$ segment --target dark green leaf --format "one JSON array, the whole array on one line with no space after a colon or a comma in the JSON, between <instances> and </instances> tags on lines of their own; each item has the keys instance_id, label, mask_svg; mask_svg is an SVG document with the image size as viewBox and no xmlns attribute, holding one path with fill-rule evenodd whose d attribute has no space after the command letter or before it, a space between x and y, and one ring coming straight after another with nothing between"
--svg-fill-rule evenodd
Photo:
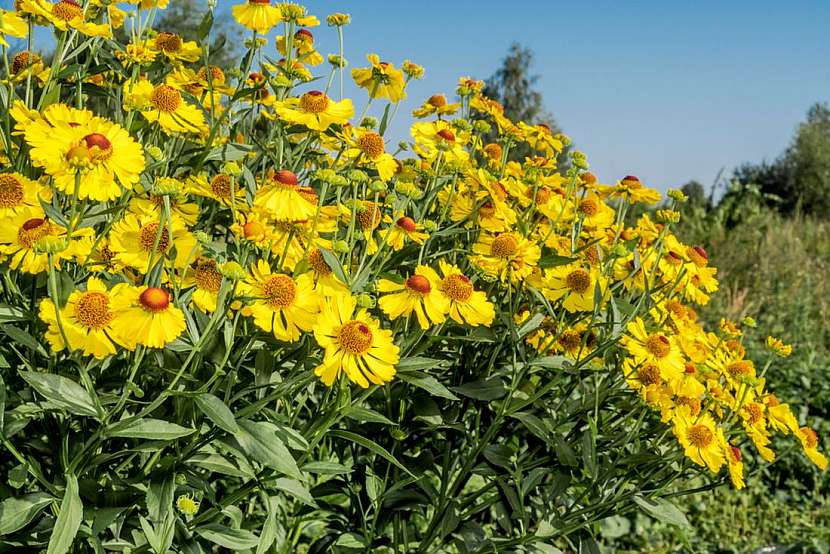
<instances>
[{"instance_id":1,"label":"dark green leaf","mask_svg":"<svg viewBox=\"0 0 830 554\"><path fill-rule=\"evenodd\" d=\"M229 433L234 434L239 433L239 427L230 409L224 403L220 398L208 393L202 393L195 397L196 403L202 412L215 424L222 429Z\"/></svg>"},{"instance_id":2,"label":"dark green leaf","mask_svg":"<svg viewBox=\"0 0 830 554\"><path fill-rule=\"evenodd\" d=\"M94 402L87 391L77 383L65 377L53 374L28 371L21 371L21 376L39 393L55 405L77 415L92 417L97 417L98 415Z\"/></svg>"},{"instance_id":3,"label":"dark green leaf","mask_svg":"<svg viewBox=\"0 0 830 554\"><path fill-rule=\"evenodd\" d=\"M67 478L67 485L57 518L47 548L47 554L65 554L71 548L83 517L83 505L78 492L78 481L74 474L68 473Z\"/></svg>"},{"instance_id":4,"label":"dark green leaf","mask_svg":"<svg viewBox=\"0 0 830 554\"><path fill-rule=\"evenodd\" d=\"M41 510L55 499L45 492L38 492L15 498L7 498L0 503L0 535L6 535L14 532L28 525Z\"/></svg>"}]
</instances>

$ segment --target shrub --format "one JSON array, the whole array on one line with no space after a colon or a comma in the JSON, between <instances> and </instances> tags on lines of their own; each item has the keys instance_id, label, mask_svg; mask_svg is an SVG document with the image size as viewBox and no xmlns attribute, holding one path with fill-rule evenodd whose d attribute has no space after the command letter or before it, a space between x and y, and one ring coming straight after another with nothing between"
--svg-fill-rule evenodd
<instances>
[{"instance_id":1,"label":"shrub","mask_svg":"<svg viewBox=\"0 0 830 554\"><path fill-rule=\"evenodd\" d=\"M789 347L773 340L762 370L745 357L741 325L725 320L713 333L702 328L691 305L707 302L717 283L705 249L683 245L671 231L679 216L672 206L629 226L622 223L631 205L654 204L661 196L630 175L613 186L598 184L579 151L560 159L568 138L503 116L501 107L481 94L483 82L462 78L454 105L438 94L416 109L411 141L389 154L384 135L409 82L424 70L408 60L398 68L374 55L350 74L374 102L386 102L382 119L356 118L352 101L334 92L345 73L341 46L325 82L313 83L311 70L323 62L310 28L319 22L300 6L251 0L233 8L234 17L252 33L236 77L208 65L211 13L199 28L200 44L151 26L162 3L141 0L127 20L128 44L109 39L127 15L115 6L22 0L18 12L3 12L3 35L25 36L34 24L55 28L57 48L48 68L32 49L14 56L4 89L1 253L2 257L2 466L7 475L0 507L0 533L10 547L64 551L199 552L210 550L428 552L554 551L556 547L593 548L600 520L639 509L676 525L686 520L668 499L696 475L711 489L727 479L742 488L744 465L773 459L770 434L791 435L817 465L826 466L816 435L765 389L765 372ZM280 25L279 62L261 35ZM511 148L526 143L538 156L507 163ZM334 14L326 19L341 39L349 16ZM499 129L498 142L483 143L490 129Z\"/></svg>"}]
</instances>

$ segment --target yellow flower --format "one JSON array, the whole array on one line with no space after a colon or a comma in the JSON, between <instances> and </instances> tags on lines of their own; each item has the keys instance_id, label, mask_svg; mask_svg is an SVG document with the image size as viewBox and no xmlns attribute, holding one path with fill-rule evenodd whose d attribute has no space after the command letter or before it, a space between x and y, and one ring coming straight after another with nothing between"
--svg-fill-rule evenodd
<instances>
[{"instance_id":1,"label":"yellow flower","mask_svg":"<svg viewBox=\"0 0 830 554\"><path fill-rule=\"evenodd\" d=\"M673 425L674 433L685 450L686 456L698 465L708 467L712 472L717 473L726 461L724 449L727 445L721 428L717 426L711 415L707 413L694 417L685 410L678 410L673 419Z\"/></svg>"},{"instance_id":2,"label":"yellow flower","mask_svg":"<svg viewBox=\"0 0 830 554\"><path fill-rule=\"evenodd\" d=\"M430 323L435 324L444 322L450 307L449 298L438 289L441 280L433 269L423 265L418 265L414 273L402 285L386 279L381 279L377 284L377 291L384 293L394 293L383 295L377 303L381 310L394 320L402 316L408 316L414 312L421 328L425 330L430 327Z\"/></svg>"},{"instance_id":3,"label":"yellow flower","mask_svg":"<svg viewBox=\"0 0 830 554\"><path fill-rule=\"evenodd\" d=\"M323 92L314 90L306 93L299 97L292 97L280 102L275 102L274 109L279 118L288 122L301 125L313 130L324 131L332 124L344 124L355 114L351 99L345 99L338 102L331 99Z\"/></svg>"},{"instance_id":4,"label":"yellow flower","mask_svg":"<svg viewBox=\"0 0 830 554\"><path fill-rule=\"evenodd\" d=\"M178 34L166 32L161 32L145 43L151 49L162 54L166 58L173 62L194 62L198 61L201 55L201 49L195 41L186 41Z\"/></svg>"},{"instance_id":5,"label":"yellow flower","mask_svg":"<svg viewBox=\"0 0 830 554\"><path fill-rule=\"evenodd\" d=\"M132 351L138 344L153 348L162 348L177 339L186 328L185 318L183 312L173 304L170 293L162 288L142 286L136 287L129 285L122 285L124 288L118 292L125 295L126 306L118 317L113 321L112 325L118 335L122 338L124 346Z\"/></svg>"},{"instance_id":6,"label":"yellow flower","mask_svg":"<svg viewBox=\"0 0 830 554\"><path fill-rule=\"evenodd\" d=\"M40 207L24 207L0 225L0 255L6 258L10 268L33 274L44 272L48 269L48 253L37 248L43 241L62 246L52 253L55 268L59 268L61 261L76 258L84 259L91 249L92 228L76 229L71 236L68 236L65 228L47 219Z\"/></svg>"},{"instance_id":7,"label":"yellow flower","mask_svg":"<svg viewBox=\"0 0 830 554\"><path fill-rule=\"evenodd\" d=\"M217 262L211 258L199 257L185 271L181 286L184 290L193 286L192 301L200 311L210 313L216 311L219 292L223 278L217 267Z\"/></svg>"},{"instance_id":8,"label":"yellow flower","mask_svg":"<svg viewBox=\"0 0 830 554\"><path fill-rule=\"evenodd\" d=\"M266 331L273 333L278 340L293 342L299 340L302 332L311 330L317 318L319 300L313 291L314 287L312 277L307 272L294 279L289 275L272 272L267 262L260 259L252 270L251 275L240 287L240 293L253 298L252 302L242 310L245 315L252 315L257 326Z\"/></svg>"},{"instance_id":9,"label":"yellow flower","mask_svg":"<svg viewBox=\"0 0 830 554\"><path fill-rule=\"evenodd\" d=\"M0 177L0 220L9 217L25 207L40 208L39 198L49 201L52 192L48 187L44 187L16 172L1 172Z\"/></svg>"},{"instance_id":10,"label":"yellow flower","mask_svg":"<svg viewBox=\"0 0 830 554\"><path fill-rule=\"evenodd\" d=\"M448 312L451 319L462 325L478 326L479 325L490 326L495 318L495 312L494 305L488 301L486 293L482 291L476 291L470 279L457 267L443 260L439 260L439 268L443 277L438 284L438 289L450 301Z\"/></svg>"},{"instance_id":11,"label":"yellow flower","mask_svg":"<svg viewBox=\"0 0 830 554\"><path fill-rule=\"evenodd\" d=\"M352 70L352 77L357 85L368 90L371 98L387 98L395 104L405 97L405 84L403 72L387 62L381 62L378 54L368 54L367 59L371 65L366 68L356 68Z\"/></svg>"},{"instance_id":12,"label":"yellow flower","mask_svg":"<svg viewBox=\"0 0 830 554\"><path fill-rule=\"evenodd\" d=\"M448 104L446 97L442 94L437 94L430 97L423 103L421 107L412 112L414 117L419 118L424 118L434 114L438 115L439 119L443 115L454 115L462 105L459 103Z\"/></svg>"},{"instance_id":13,"label":"yellow flower","mask_svg":"<svg viewBox=\"0 0 830 554\"><path fill-rule=\"evenodd\" d=\"M59 30L64 31L74 29L85 35L93 37L112 37L109 24L97 24L86 21L83 7L74 0L60 0L53 4L46 0L19 0L18 8L21 12L33 15L36 22L45 20Z\"/></svg>"},{"instance_id":14,"label":"yellow flower","mask_svg":"<svg viewBox=\"0 0 830 554\"><path fill-rule=\"evenodd\" d=\"M447 161L467 162L469 155L464 146L469 139L469 132L457 132L447 121L439 120L437 121L416 123L411 126L411 134L415 142L414 151L427 159L432 159L441 151Z\"/></svg>"},{"instance_id":15,"label":"yellow flower","mask_svg":"<svg viewBox=\"0 0 830 554\"><path fill-rule=\"evenodd\" d=\"M81 350L83 354L100 359L116 354L119 349L118 344L124 342L119 337L113 324L128 304L120 293L125 285L121 284L109 291L104 282L95 277L90 277L86 284L86 291L76 290L70 293L65 306L58 311L51 299L44 299L39 305L39 318L49 326L45 336L53 351L59 352L67 348L71 351Z\"/></svg>"},{"instance_id":16,"label":"yellow flower","mask_svg":"<svg viewBox=\"0 0 830 554\"><path fill-rule=\"evenodd\" d=\"M766 346L768 350L774 353L778 356L784 358L790 356L792 353L793 349L792 345L785 344L782 340L771 336L766 338Z\"/></svg>"},{"instance_id":17,"label":"yellow flower","mask_svg":"<svg viewBox=\"0 0 830 554\"><path fill-rule=\"evenodd\" d=\"M423 244L425 240L429 237L428 233L423 232L423 225L417 223L411 218L406 216L402 216L397 219L392 227L384 234L387 243L391 246L394 251L398 251L402 249L407 239L417 244Z\"/></svg>"},{"instance_id":18,"label":"yellow flower","mask_svg":"<svg viewBox=\"0 0 830 554\"><path fill-rule=\"evenodd\" d=\"M189 495L182 495L177 498L176 503L176 507L182 514L192 516L199 512L200 503L191 496Z\"/></svg>"},{"instance_id":19,"label":"yellow flower","mask_svg":"<svg viewBox=\"0 0 830 554\"><path fill-rule=\"evenodd\" d=\"M530 275L538 263L541 253L539 246L535 243L513 232L506 232L495 235L482 233L478 241L473 247L474 256L470 260L486 273L498 278L504 282L509 278L513 281L523 280Z\"/></svg>"},{"instance_id":20,"label":"yellow flower","mask_svg":"<svg viewBox=\"0 0 830 554\"><path fill-rule=\"evenodd\" d=\"M735 489L739 490L745 487L745 484L743 476L743 467L741 451L738 447L726 444L724 448L725 457L727 461L730 478Z\"/></svg>"},{"instance_id":21,"label":"yellow flower","mask_svg":"<svg viewBox=\"0 0 830 554\"><path fill-rule=\"evenodd\" d=\"M349 157L366 163L377 171L380 179L388 182L394 175L398 168L398 163L393 156L385 151L385 142L382 136L371 130L357 127L354 131L354 137L347 136L346 141L350 148L346 150L345 155Z\"/></svg>"},{"instance_id":22,"label":"yellow flower","mask_svg":"<svg viewBox=\"0 0 830 554\"><path fill-rule=\"evenodd\" d=\"M145 100L144 106L149 108L141 112L145 119L151 122L157 122L164 131L175 133L202 133L207 130L204 115L200 109L184 101L180 92L167 83L154 87Z\"/></svg>"},{"instance_id":23,"label":"yellow flower","mask_svg":"<svg viewBox=\"0 0 830 554\"><path fill-rule=\"evenodd\" d=\"M327 298L314 329L314 335L317 342L324 350L323 362L315 369L315 374L328 386L332 385L341 372L345 372L349 380L366 389L370 382L378 385L391 381L396 372L395 366L399 361L399 348L394 344L391 330L381 330L378 322L370 316L365 308L356 313L356 300L347 294L335 297Z\"/></svg>"},{"instance_id":24,"label":"yellow flower","mask_svg":"<svg viewBox=\"0 0 830 554\"><path fill-rule=\"evenodd\" d=\"M297 61L312 66L320 65L323 61L323 57L314 48L314 37L310 30L304 28L299 30L294 34L292 45L297 54ZM277 50L285 57L287 53L285 37L281 35L276 37Z\"/></svg>"},{"instance_id":25,"label":"yellow flower","mask_svg":"<svg viewBox=\"0 0 830 554\"><path fill-rule=\"evenodd\" d=\"M804 452L813 463L823 471L828 467L828 460L823 454L818 451L818 435L814 430L808 427L801 427L798 432L797 435L802 445Z\"/></svg>"},{"instance_id":26,"label":"yellow flower","mask_svg":"<svg viewBox=\"0 0 830 554\"><path fill-rule=\"evenodd\" d=\"M348 287L335 275L333 270L326 260L322 251L320 248L315 248L308 254L308 263L312 270L312 274L315 284L315 291L319 292L323 297L348 295Z\"/></svg>"},{"instance_id":27,"label":"yellow flower","mask_svg":"<svg viewBox=\"0 0 830 554\"><path fill-rule=\"evenodd\" d=\"M659 369L662 379L669 382L674 381L681 377L685 369L685 365L682 353L676 341L675 337L666 335L660 332L649 333L646 329L644 321L638 317L627 325L627 333L620 342L638 363L653 364Z\"/></svg>"},{"instance_id":28,"label":"yellow flower","mask_svg":"<svg viewBox=\"0 0 830 554\"><path fill-rule=\"evenodd\" d=\"M83 199L102 201L112 200L122 195L124 189L130 190L139 182L139 177L145 166L144 154L141 145L132 139L127 131L118 125L101 118L93 117L85 123L59 123L55 126L45 119L33 122L26 128L25 137L32 149L30 155L34 165L42 168L52 177L55 187L64 193Z\"/></svg>"},{"instance_id":29,"label":"yellow flower","mask_svg":"<svg viewBox=\"0 0 830 554\"><path fill-rule=\"evenodd\" d=\"M25 20L19 16L15 11L0 10L0 45L8 48L9 44L5 39L6 35L18 38L22 38L28 36L28 26Z\"/></svg>"},{"instance_id":30,"label":"yellow flower","mask_svg":"<svg viewBox=\"0 0 830 554\"><path fill-rule=\"evenodd\" d=\"M296 175L288 170L280 170L273 175L269 183L258 189L254 201L254 205L264 210L269 217L277 221L297 221L306 220L314 216L318 204L310 202L308 198L301 193Z\"/></svg>"},{"instance_id":31,"label":"yellow flower","mask_svg":"<svg viewBox=\"0 0 830 554\"><path fill-rule=\"evenodd\" d=\"M232 8L232 14L238 23L260 34L266 34L270 32L271 28L278 24L282 18L281 13L279 8L272 6L270 0L249 0L243 4L237 5Z\"/></svg>"},{"instance_id":32,"label":"yellow flower","mask_svg":"<svg viewBox=\"0 0 830 554\"><path fill-rule=\"evenodd\" d=\"M641 203L654 204L660 201L661 196L658 191L644 187L637 177L629 175L620 180L617 185L612 194L614 196L626 199L632 203Z\"/></svg>"},{"instance_id":33,"label":"yellow flower","mask_svg":"<svg viewBox=\"0 0 830 554\"><path fill-rule=\"evenodd\" d=\"M592 266L584 266L580 263L573 263L545 270L542 291L545 297L551 300L562 300L562 306L569 312L590 311L594 310L594 305L597 287L599 287L602 299L606 297L607 289L606 280L600 276L599 270Z\"/></svg>"},{"instance_id":34,"label":"yellow flower","mask_svg":"<svg viewBox=\"0 0 830 554\"><path fill-rule=\"evenodd\" d=\"M110 233L110 248L114 255L115 261L145 274L151 269L150 262L157 263L161 257L176 268L183 269L198 257L199 250L196 239L188 230L180 218L173 216L170 225L166 224L160 227L158 218L145 214L128 213L114 225ZM172 236L169 234L172 227ZM175 246L175 255L172 254Z\"/></svg>"}]
</instances>

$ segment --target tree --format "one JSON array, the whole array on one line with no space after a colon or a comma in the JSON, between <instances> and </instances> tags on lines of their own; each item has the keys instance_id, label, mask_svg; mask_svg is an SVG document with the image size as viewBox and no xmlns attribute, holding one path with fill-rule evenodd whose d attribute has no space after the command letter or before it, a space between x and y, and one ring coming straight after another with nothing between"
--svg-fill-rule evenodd
<instances>
[{"instance_id":1,"label":"tree","mask_svg":"<svg viewBox=\"0 0 830 554\"><path fill-rule=\"evenodd\" d=\"M543 124L548 126L554 134L561 131L554 117L545 110L542 93L535 89L539 76L531 72L534 56L533 51L514 42L509 49L499 68L486 82L483 94L497 101L504 107L504 115L514 121L524 121L530 124ZM511 159L521 159L532 154L528 145L520 145L511 150Z\"/></svg>"},{"instance_id":2,"label":"tree","mask_svg":"<svg viewBox=\"0 0 830 554\"><path fill-rule=\"evenodd\" d=\"M210 41L209 60L210 64L218 66L224 70L237 66L239 62L239 47L242 37L238 26L234 25L232 19L227 12L215 11L215 18L208 37ZM187 40L197 40L199 28L203 18L208 9L206 3L199 0L176 0L169 3L167 9L163 11L154 26L158 31L175 33Z\"/></svg>"},{"instance_id":3,"label":"tree","mask_svg":"<svg viewBox=\"0 0 830 554\"><path fill-rule=\"evenodd\" d=\"M688 198L687 205L691 207L700 207L707 208L709 203L704 186L699 182L695 180L691 180L682 186L681 190Z\"/></svg>"}]
</instances>

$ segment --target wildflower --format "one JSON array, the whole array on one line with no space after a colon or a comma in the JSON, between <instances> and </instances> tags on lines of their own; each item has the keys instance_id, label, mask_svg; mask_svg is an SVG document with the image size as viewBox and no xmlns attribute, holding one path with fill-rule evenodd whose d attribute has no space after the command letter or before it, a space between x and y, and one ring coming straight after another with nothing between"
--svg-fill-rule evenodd
<instances>
[{"instance_id":1,"label":"wildflower","mask_svg":"<svg viewBox=\"0 0 830 554\"><path fill-rule=\"evenodd\" d=\"M28 36L28 26L25 20L19 16L15 11L0 10L0 46L8 47L10 43L4 38L7 36L22 38Z\"/></svg>"},{"instance_id":2,"label":"wildflower","mask_svg":"<svg viewBox=\"0 0 830 554\"><path fill-rule=\"evenodd\" d=\"M597 269L593 267L586 267L578 263L555 267L545 271L542 288L543 293L549 300L562 300L562 306L569 312L592 311L594 307L596 288L599 287L603 295L606 287L605 280L601 278Z\"/></svg>"},{"instance_id":3,"label":"wildflower","mask_svg":"<svg viewBox=\"0 0 830 554\"><path fill-rule=\"evenodd\" d=\"M818 451L818 435L814 430L808 427L801 427L798 432L797 435L802 445L804 451L808 458L822 471L826 469L828 465L828 460L823 454Z\"/></svg>"},{"instance_id":4,"label":"wildflower","mask_svg":"<svg viewBox=\"0 0 830 554\"><path fill-rule=\"evenodd\" d=\"M615 196L625 199L632 203L640 203L655 204L661 199L660 193L652 189L645 188L639 179L635 176L628 175L619 181L612 194Z\"/></svg>"},{"instance_id":5,"label":"wildflower","mask_svg":"<svg viewBox=\"0 0 830 554\"><path fill-rule=\"evenodd\" d=\"M39 197L47 198L51 195L48 188L46 188L16 172L2 172L0 175L0 219L4 219L14 214L25 207L40 208Z\"/></svg>"},{"instance_id":6,"label":"wildflower","mask_svg":"<svg viewBox=\"0 0 830 554\"><path fill-rule=\"evenodd\" d=\"M221 287L223 276L219 269L216 261L206 257L199 257L190 265L181 283L183 289L195 287L191 297L194 305L203 312L211 313L216 311L219 291Z\"/></svg>"},{"instance_id":7,"label":"wildflower","mask_svg":"<svg viewBox=\"0 0 830 554\"><path fill-rule=\"evenodd\" d=\"M144 118L151 122L157 122L162 129L171 133L201 133L207 129L203 113L196 107L184 101L180 92L168 84L155 86L145 99L147 108L141 112Z\"/></svg>"},{"instance_id":8,"label":"wildflower","mask_svg":"<svg viewBox=\"0 0 830 554\"><path fill-rule=\"evenodd\" d=\"M344 124L355 114L351 99L345 99L338 102L331 99L323 92L314 90L305 93L299 98L293 97L274 104L274 110L279 118L291 123L302 125L310 129L318 131L325 131L331 124Z\"/></svg>"},{"instance_id":9,"label":"wildflower","mask_svg":"<svg viewBox=\"0 0 830 554\"><path fill-rule=\"evenodd\" d=\"M110 234L110 247L117 262L137 270L142 273L148 272L150 260L157 262L161 259L169 259L174 267L184 270L198 255L198 243L179 217L172 216L170 224L161 225L158 218L147 214L128 213L114 225Z\"/></svg>"},{"instance_id":10,"label":"wildflower","mask_svg":"<svg viewBox=\"0 0 830 554\"><path fill-rule=\"evenodd\" d=\"M232 15L237 22L249 29L261 34L268 34L272 28L280 22L282 18L280 9L272 5L270 0L248 0L243 4L233 6L232 11Z\"/></svg>"},{"instance_id":11,"label":"wildflower","mask_svg":"<svg viewBox=\"0 0 830 554\"><path fill-rule=\"evenodd\" d=\"M438 289L449 301L448 316L461 325L479 326L478 325L490 326L495 318L495 309L493 304L487 300L486 292L475 290L473 283L459 268L443 260L439 260L439 268L443 277L438 284Z\"/></svg>"},{"instance_id":12,"label":"wildflower","mask_svg":"<svg viewBox=\"0 0 830 554\"><path fill-rule=\"evenodd\" d=\"M771 336L768 336L766 340L766 346L769 351L782 358L785 358L791 355L793 349L792 345L785 344L782 340Z\"/></svg>"},{"instance_id":13,"label":"wildflower","mask_svg":"<svg viewBox=\"0 0 830 554\"><path fill-rule=\"evenodd\" d=\"M299 340L302 332L311 330L317 319L319 300L313 291L314 286L311 276L306 272L295 279L288 275L280 273L273 273L267 262L260 259L252 269L251 274L241 287L240 293L254 298L243 310L244 314L253 316L255 325L266 331L271 332L279 340L290 342Z\"/></svg>"},{"instance_id":14,"label":"wildflower","mask_svg":"<svg viewBox=\"0 0 830 554\"><path fill-rule=\"evenodd\" d=\"M728 467L730 478L735 489L739 490L745 487L745 484L743 476L743 467L741 451L738 447L726 443L724 447L724 452Z\"/></svg>"},{"instance_id":15,"label":"wildflower","mask_svg":"<svg viewBox=\"0 0 830 554\"><path fill-rule=\"evenodd\" d=\"M349 14L341 13L334 13L326 17L326 21L329 26L337 27L341 27L350 24L351 19Z\"/></svg>"},{"instance_id":16,"label":"wildflower","mask_svg":"<svg viewBox=\"0 0 830 554\"><path fill-rule=\"evenodd\" d=\"M30 154L33 164L43 168L46 173L53 177L53 182L57 189L66 194L75 195L80 199L107 201L119 197L124 189L132 190L145 166L143 149L121 126L98 117L89 117L86 122L78 122L51 124L46 118L34 122L26 128L25 137L32 149Z\"/></svg>"},{"instance_id":17,"label":"wildflower","mask_svg":"<svg viewBox=\"0 0 830 554\"><path fill-rule=\"evenodd\" d=\"M639 363L654 364L658 369L663 380L668 381L673 381L679 378L684 372L685 364L682 353L675 338L660 332L649 333L646 329L644 321L638 317L627 325L627 333L621 343L626 349Z\"/></svg>"},{"instance_id":18,"label":"wildflower","mask_svg":"<svg viewBox=\"0 0 830 554\"><path fill-rule=\"evenodd\" d=\"M132 351L138 344L151 348L162 348L175 340L186 328L184 313L173 304L171 295L167 290L156 287L123 285L123 289L119 290L119 294L123 294L126 306L121 311L121 316L113 320L112 325L116 333L122 338L124 346Z\"/></svg>"},{"instance_id":19,"label":"wildflower","mask_svg":"<svg viewBox=\"0 0 830 554\"><path fill-rule=\"evenodd\" d=\"M372 98L387 98L395 104L405 97L405 84L402 71L397 69L391 64L387 62L381 62L379 56L375 54L370 54L366 57L370 64L368 68L356 68L352 70L352 77L357 85L367 90Z\"/></svg>"},{"instance_id":20,"label":"wildflower","mask_svg":"<svg viewBox=\"0 0 830 554\"><path fill-rule=\"evenodd\" d=\"M423 232L424 226L415 222L413 219L407 216L400 216L391 227L385 236L387 242L395 252L402 249L406 240L410 240L417 244L423 244L425 240L429 237L428 233Z\"/></svg>"},{"instance_id":21,"label":"wildflower","mask_svg":"<svg viewBox=\"0 0 830 554\"><path fill-rule=\"evenodd\" d=\"M201 55L201 49L195 41L186 41L178 34L167 32L160 32L153 37L149 43L150 47L174 63L187 62L194 62L198 61Z\"/></svg>"},{"instance_id":22,"label":"wildflower","mask_svg":"<svg viewBox=\"0 0 830 554\"><path fill-rule=\"evenodd\" d=\"M461 105L460 103L449 104L444 94L437 94L430 97L423 103L421 107L412 112L414 117L421 118L427 117L434 114L439 116L448 115L452 115L457 112Z\"/></svg>"},{"instance_id":23,"label":"wildflower","mask_svg":"<svg viewBox=\"0 0 830 554\"><path fill-rule=\"evenodd\" d=\"M381 310L394 320L402 316L408 316L414 312L421 328L427 330L431 325L444 322L449 309L449 299L438 290L440 279L433 269L423 265L418 265L414 273L401 284L382 278L377 285L378 291L384 293L393 293L382 296L378 303Z\"/></svg>"},{"instance_id":24,"label":"wildflower","mask_svg":"<svg viewBox=\"0 0 830 554\"><path fill-rule=\"evenodd\" d=\"M176 501L176 507L182 514L192 516L199 512L200 503L191 496L189 495L180 495Z\"/></svg>"},{"instance_id":25,"label":"wildflower","mask_svg":"<svg viewBox=\"0 0 830 554\"><path fill-rule=\"evenodd\" d=\"M87 282L85 291L76 290L70 293L65 306L58 310L50 298L41 301L39 308L39 318L48 325L46 338L54 352L59 352L65 349L72 351L80 350L84 355L102 359L118 352L120 340L113 323L127 305L120 293L125 285L117 285L112 291L108 290L104 282L95 277L90 277Z\"/></svg>"},{"instance_id":26,"label":"wildflower","mask_svg":"<svg viewBox=\"0 0 830 554\"><path fill-rule=\"evenodd\" d=\"M314 216L317 206L316 202L312 203L308 198L301 193L296 175L288 170L281 170L274 173L269 183L260 188L257 192L254 201L254 205L267 210L270 216L277 221L293 221L304 220Z\"/></svg>"},{"instance_id":27,"label":"wildflower","mask_svg":"<svg viewBox=\"0 0 830 554\"><path fill-rule=\"evenodd\" d=\"M715 421L709 413L705 413L697 417L692 417L688 412L678 411L673 420L673 426L674 432L685 451L686 456L698 465L707 467L716 474L727 460L723 449L726 444L722 429L716 426Z\"/></svg>"},{"instance_id":28,"label":"wildflower","mask_svg":"<svg viewBox=\"0 0 830 554\"><path fill-rule=\"evenodd\" d=\"M67 240L67 247L53 254L54 267L59 269L61 261L77 258L85 258L91 247L92 228L79 229L73 232L71 236L67 235L67 229L49 220L40 207L23 207L0 225L0 256L4 257L11 269L18 269L26 273L37 274L48 270L49 253L45 252L38 252L36 247L38 242L49 238Z\"/></svg>"},{"instance_id":29,"label":"wildflower","mask_svg":"<svg viewBox=\"0 0 830 554\"><path fill-rule=\"evenodd\" d=\"M347 294L327 299L314 327L314 335L317 342L324 350L322 363L315 369L315 374L328 386L332 385L341 372L345 372L349 380L364 388L368 387L370 382L378 385L391 381L395 374L395 366L399 360L399 348L393 343L392 331L381 329L378 322L370 316L366 308L356 311L357 305L355 299Z\"/></svg>"},{"instance_id":30,"label":"wildflower","mask_svg":"<svg viewBox=\"0 0 830 554\"><path fill-rule=\"evenodd\" d=\"M496 235L482 234L473 248L474 255L470 260L488 274L505 281L509 278L513 281L521 280L529 276L538 263L541 253L539 246L535 243L513 232L504 232Z\"/></svg>"},{"instance_id":31,"label":"wildflower","mask_svg":"<svg viewBox=\"0 0 830 554\"><path fill-rule=\"evenodd\" d=\"M110 24L97 24L86 21L83 7L74 0L60 0L54 4L46 0L18 0L19 11L34 16L36 22L46 21L58 30L63 31L73 29L87 36L94 37L111 37Z\"/></svg>"}]
</instances>

